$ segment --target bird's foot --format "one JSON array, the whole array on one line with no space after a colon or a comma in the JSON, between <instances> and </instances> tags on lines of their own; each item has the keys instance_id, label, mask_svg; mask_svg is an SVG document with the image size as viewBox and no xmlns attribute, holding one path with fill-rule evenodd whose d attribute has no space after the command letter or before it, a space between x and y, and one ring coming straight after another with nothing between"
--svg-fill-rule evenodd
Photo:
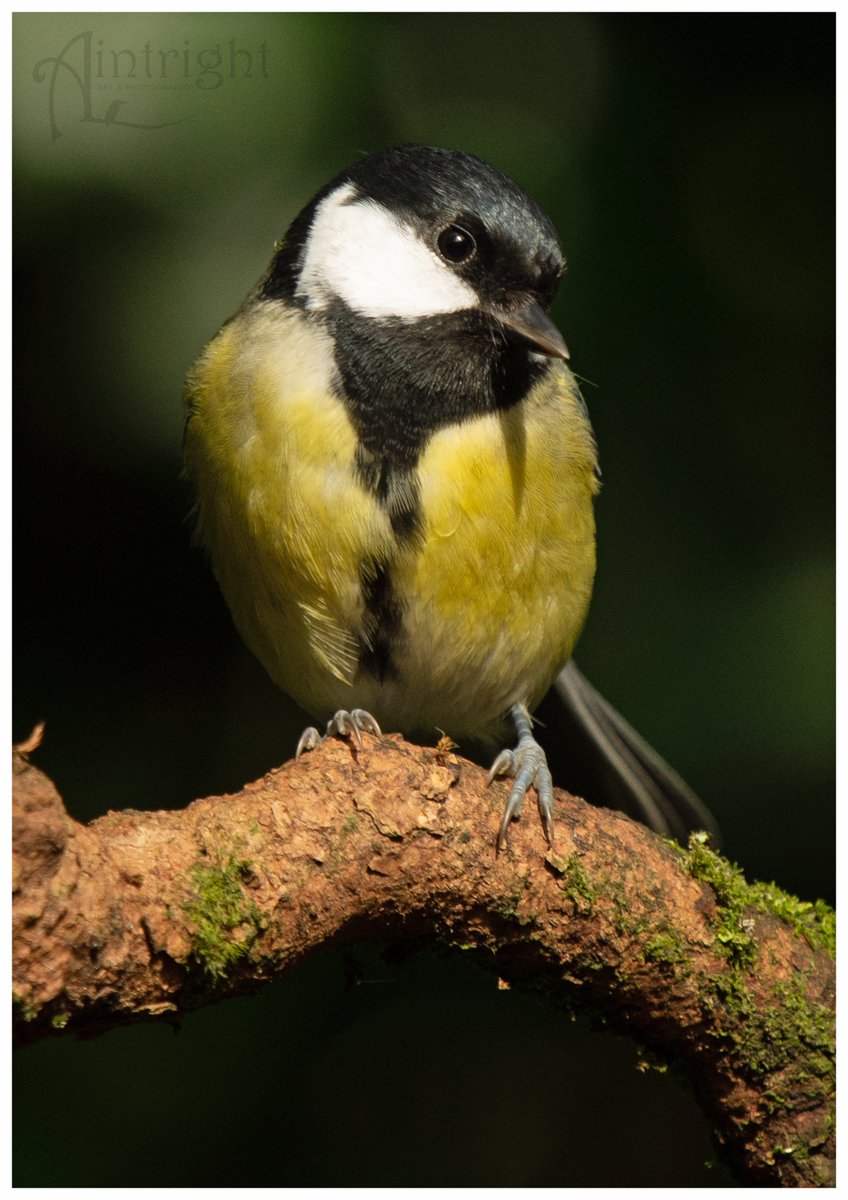
<instances>
[{"instance_id":1,"label":"bird's foot","mask_svg":"<svg viewBox=\"0 0 848 1200\"><path fill-rule=\"evenodd\" d=\"M323 736L315 727L308 727L300 737L296 751L296 760L305 751L312 750L328 737L335 736L346 738L352 735L359 749L363 749L362 732L368 732L378 737L382 736L380 726L371 714L362 709L338 710L328 722Z\"/></svg>"},{"instance_id":2,"label":"bird's foot","mask_svg":"<svg viewBox=\"0 0 848 1200\"><path fill-rule=\"evenodd\" d=\"M514 777L514 782L504 810L497 838L496 853L500 853L507 838L508 829L513 819L519 818L527 791L532 786L536 790L541 821L549 847L553 845L553 785L544 750L532 735L529 713L522 705L516 705L509 711L518 732L518 743L514 750L505 749L498 756L490 769L488 780L489 785L496 777L506 775Z\"/></svg>"}]
</instances>

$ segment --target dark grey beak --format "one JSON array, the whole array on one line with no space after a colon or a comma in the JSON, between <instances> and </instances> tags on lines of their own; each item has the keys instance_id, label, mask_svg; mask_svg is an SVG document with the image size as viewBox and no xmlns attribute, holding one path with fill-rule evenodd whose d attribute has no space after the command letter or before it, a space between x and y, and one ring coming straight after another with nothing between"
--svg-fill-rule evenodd
<instances>
[{"instance_id":1,"label":"dark grey beak","mask_svg":"<svg viewBox=\"0 0 848 1200\"><path fill-rule=\"evenodd\" d=\"M570 356L567 346L561 334L549 316L536 301L532 301L512 311L497 310L493 314L508 336L527 344L531 349L546 356L567 360Z\"/></svg>"}]
</instances>

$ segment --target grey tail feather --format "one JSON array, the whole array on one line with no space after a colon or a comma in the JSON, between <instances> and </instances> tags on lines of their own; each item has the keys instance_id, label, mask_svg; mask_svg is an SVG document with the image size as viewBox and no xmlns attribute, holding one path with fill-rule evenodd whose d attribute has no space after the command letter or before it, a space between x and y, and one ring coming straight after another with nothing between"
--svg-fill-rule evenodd
<instances>
[{"instance_id":1,"label":"grey tail feather","mask_svg":"<svg viewBox=\"0 0 848 1200\"><path fill-rule=\"evenodd\" d=\"M720 830L713 816L680 776L645 741L632 727L589 683L571 660L555 680L554 687L571 715L574 736L591 744L595 769L603 794L588 798L626 812L658 833L685 843L689 833L696 830L707 830L715 846L721 846Z\"/></svg>"}]
</instances>

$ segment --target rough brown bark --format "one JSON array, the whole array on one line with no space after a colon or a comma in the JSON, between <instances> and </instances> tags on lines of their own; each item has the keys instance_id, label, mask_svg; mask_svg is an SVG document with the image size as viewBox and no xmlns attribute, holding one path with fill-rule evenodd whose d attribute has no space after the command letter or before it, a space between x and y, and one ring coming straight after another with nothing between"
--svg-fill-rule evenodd
<instances>
[{"instance_id":1,"label":"rough brown bark","mask_svg":"<svg viewBox=\"0 0 848 1200\"><path fill-rule=\"evenodd\" d=\"M198 800L182 812L112 812L84 827L70 818L51 782L28 761L28 746L14 753L14 986L18 1041L69 1031L92 1033L138 1019L177 1019L182 1012L281 975L317 949L372 936L393 939L429 937L489 951L487 959L503 979L542 988L555 1003L586 1003L686 1066L729 1159L747 1183L815 1186L833 1183L832 1016L835 974L810 906L771 907L768 890L748 891L733 870L696 841L686 854L625 817L558 792L555 849L547 853L532 807L512 829L508 850L496 859L492 842L507 785L485 786L485 774L444 747L428 751L399 740L367 741L360 753L335 740L249 785L238 795Z\"/></svg>"}]
</instances>

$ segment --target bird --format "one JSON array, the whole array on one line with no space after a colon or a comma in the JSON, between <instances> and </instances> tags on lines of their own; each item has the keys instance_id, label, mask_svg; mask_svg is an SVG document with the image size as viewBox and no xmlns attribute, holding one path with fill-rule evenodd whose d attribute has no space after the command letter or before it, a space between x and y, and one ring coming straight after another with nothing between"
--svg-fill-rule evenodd
<instances>
[{"instance_id":1,"label":"bird","mask_svg":"<svg viewBox=\"0 0 848 1200\"><path fill-rule=\"evenodd\" d=\"M362 155L316 193L276 244L269 268L195 362L186 382L185 472L194 490L196 529L240 635L275 683L322 726L305 729L297 755L332 735L361 739L388 724L409 736L432 737L436 731L500 749L488 775L512 780L495 841L500 853L531 789L535 791L546 843L554 843L554 786L544 750L534 733L533 712L554 683L576 736L600 767L600 803L623 808L661 834L683 837L695 827L718 834L712 817L687 785L590 685L571 659L588 610L596 570L594 500L599 487L597 449L587 409L569 364L569 350L549 311L565 267L557 230L537 202L501 171L469 152L403 144Z\"/></svg>"}]
</instances>

